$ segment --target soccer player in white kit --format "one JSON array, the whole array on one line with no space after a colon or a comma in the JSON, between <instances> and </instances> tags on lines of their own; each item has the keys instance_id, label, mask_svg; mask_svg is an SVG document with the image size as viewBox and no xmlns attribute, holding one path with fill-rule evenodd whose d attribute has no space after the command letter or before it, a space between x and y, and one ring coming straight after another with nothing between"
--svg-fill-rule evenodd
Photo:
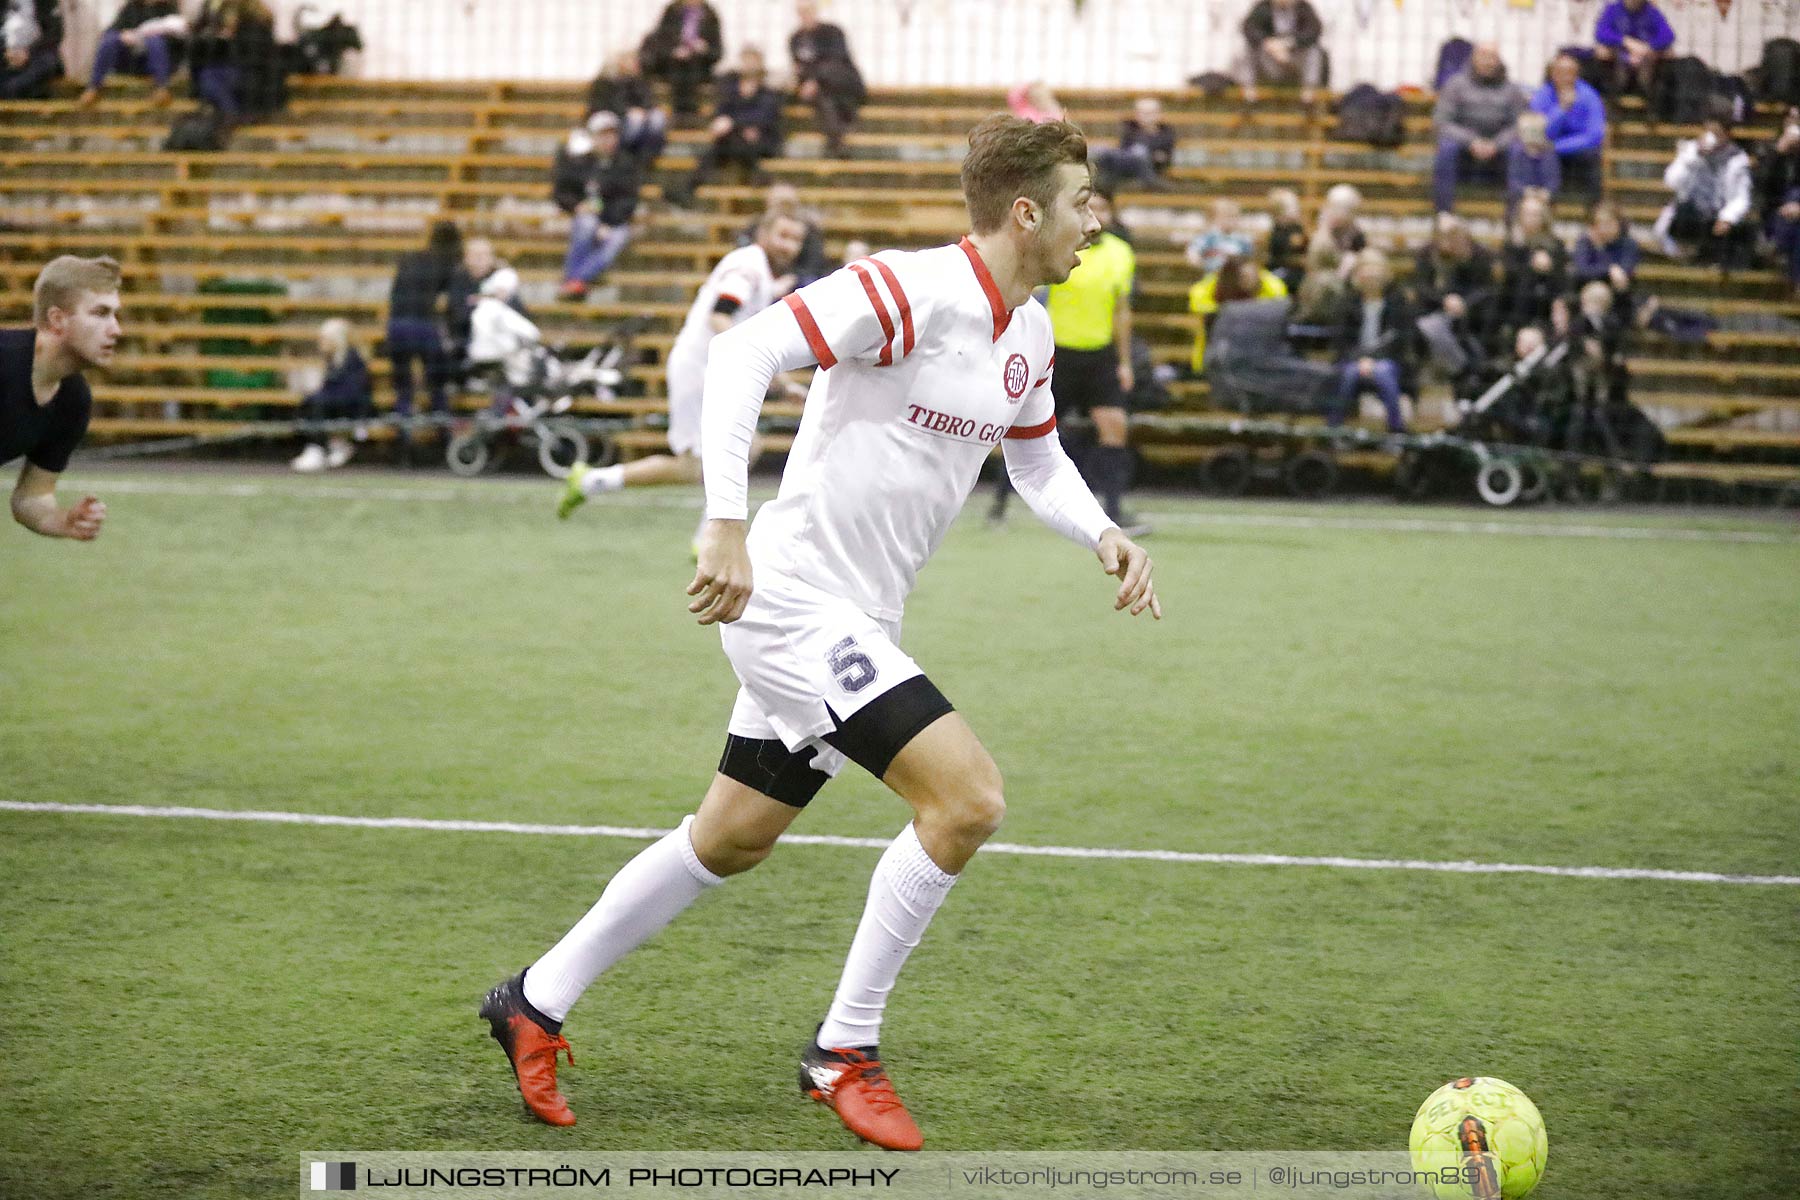
<instances>
[{"instance_id":1,"label":"soccer player in white kit","mask_svg":"<svg viewBox=\"0 0 1800 1200\"><path fill-rule=\"evenodd\" d=\"M717 775L695 814L619 870L592 909L544 957L489 992L480 1011L511 1061L526 1106L550 1124L575 1122L554 1078L564 1016L595 978L724 879L759 864L823 783L849 759L908 801L914 817L879 860L833 1003L798 1061L801 1093L829 1105L856 1135L888 1149L918 1150L924 1138L897 1095L876 1048L885 1004L902 966L965 865L999 826L1004 809L1000 772L969 726L898 644L902 602L974 487L984 458L1000 443L1018 493L1045 522L1094 551L1106 572L1119 578L1114 608L1161 617L1148 556L1105 516L1055 435L1051 323L1031 290L1064 280L1101 226L1091 212L1086 140L1075 125L995 116L973 129L961 178L974 232L958 244L912 253L886 252L852 263L713 341L707 373L703 439L707 510L689 608L703 624L720 623L725 652L741 682ZM777 499L764 506L746 537L748 451L765 388L780 370L819 365Z\"/></svg>"},{"instance_id":2,"label":"soccer player in white kit","mask_svg":"<svg viewBox=\"0 0 1800 1200\"><path fill-rule=\"evenodd\" d=\"M628 463L595 469L578 462L565 481L556 512L565 519L591 496L628 487L698 482L701 477L702 401L709 347L716 336L773 304L794 281L787 274L803 244L807 226L796 217L770 210L759 222L754 241L727 254L712 269L693 301L666 362L669 406L669 454L647 456ZM797 391L799 385L783 380Z\"/></svg>"}]
</instances>

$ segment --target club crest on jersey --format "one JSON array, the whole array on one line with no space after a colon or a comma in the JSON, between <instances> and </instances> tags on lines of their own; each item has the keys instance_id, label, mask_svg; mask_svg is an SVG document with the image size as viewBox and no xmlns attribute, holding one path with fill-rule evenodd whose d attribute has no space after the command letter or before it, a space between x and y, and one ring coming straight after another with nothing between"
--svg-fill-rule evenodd
<instances>
[{"instance_id":1,"label":"club crest on jersey","mask_svg":"<svg viewBox=\"0 0 1800 1200\"><path fill-rule=\"evenodd\" d=\"M1023 355L1015 353L1009 356L1005 364L1003 375L1003 381L1008 398L1013 402L1019 401L1025 393L1029 380L1029 366Z\"/></svg>"}]
</instances>

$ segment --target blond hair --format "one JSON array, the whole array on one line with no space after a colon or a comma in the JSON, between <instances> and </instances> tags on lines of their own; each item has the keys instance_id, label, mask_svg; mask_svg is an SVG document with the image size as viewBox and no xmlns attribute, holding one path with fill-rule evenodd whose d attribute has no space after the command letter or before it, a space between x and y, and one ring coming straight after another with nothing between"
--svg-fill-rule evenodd
<instances>
[{"instance_id":1,"label":"blond hair","mask_svg":"<svg viewBox=\"0 0 1800 1200\"><path fill-rule=\"evenodd\" d=\"M339 366L347 356L350 349L351 337L351 326L347 319L341 318L329 318L321 324L319 332L320 341L328 347L326 354L329 364L334 367Z\"/></svg>"},{"instance_id":2,"label":"blond hair","mask_svg":"<svg viewBox=\"0 0 1800 1200\"><path fill-rule=\"evenodd\" d=\"M104 294L118 292L122 276L120 264L110 257L83 258L72 255L63 255L49 262L38 275L33 290L34 323L40 328L47 326L50 310L56 308L71 313L77 308L83 294Z\"/></svg>"}]
</instances>

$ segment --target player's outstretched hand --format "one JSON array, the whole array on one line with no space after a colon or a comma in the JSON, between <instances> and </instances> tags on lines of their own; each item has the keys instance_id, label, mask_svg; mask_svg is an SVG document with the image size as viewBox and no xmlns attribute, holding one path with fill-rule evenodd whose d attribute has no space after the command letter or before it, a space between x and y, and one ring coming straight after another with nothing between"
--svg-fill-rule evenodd
<instances>
[{"instance_id":1,"label":"player's outstretched hand","mask_svg":"<svg viewBox=\"0 0 1800 1200\"><path fill-rule=\"evenodd\" d=\"M1145 550L1125 536L1122 531L1115 526L1102 535L1096 553L1106 573L1122 579L1115 601L1115 611L1127 609L1134 616L1148 610L1154 619L1161 620L1162 614L1159 601L1155 593L1152 576L1153 562Z\"/></svg>"},{"instance_id":2,"label":"player's outstretched hand","mask_svg":"<svg viewBox=\"0 0 1800 1200\"><path fill-rule=\"evenodd\" d=\"M696 576L685 592L693 598L688 607L702 625L734 622L743 614L753 589L751 561L745 544L746 526L743 520L712 519L704 523L698 539Z\"/></svg>"},{"instance_id":3,"label":"player's outstretched hand","mask_svg":"<svg viewBox=\"0 0 1800 1200\"><path fill-rule=\"evenodd\" d=\"M90 495L73 505L64 515L64 529L67 536L76 540L90 541L96 538L105 520L106 506L97 498Z\"/></svg>"}]
</instances>

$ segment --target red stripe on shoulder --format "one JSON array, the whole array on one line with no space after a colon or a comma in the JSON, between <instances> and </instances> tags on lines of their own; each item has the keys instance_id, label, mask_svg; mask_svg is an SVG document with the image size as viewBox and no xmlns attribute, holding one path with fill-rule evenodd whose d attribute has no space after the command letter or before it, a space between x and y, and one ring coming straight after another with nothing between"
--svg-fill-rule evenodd
<instances>
[{"instance_id":1,"label":"red stripe on shoulder","mask_svg":"<svg viewBox=\"0 0 1800 1200\"><path fill-rule=\"evenodd\" d=\"M862 262L850 263L850 269L858 278L877 317L886 342L878 360L878 365L883 366L891 365L895 327L876 287L872 276Z\"/></svg>"},{"instance_id":2,"label":"red stripe on shoulder","mask_svg":"<svg viewBox=\"0 0 1800 1200\"><path fill-rule=\"evenodd\" d=\"M1009 428L1005 435L1006 439L1033 439L1045 436L1056 429L1056 420L1053 416L1041 424L1029 426L1016 426Z\"/></svg>"},{"instance_id":3,"label":"red stripe on shoulder","mask_svg":"<svg viewBox=\"0 0 1800 1200\"><path fill-rule=\"evenodd\" d=\"M804 301L797 293L791 293L783 299L786 305L794 315L808 344L820 367L829 369L836 365L836 360L823 336L819 326Z\"/></svg>"},{"instance_id":4,"label":"red stripe on shoulder","mask_svg":"<svg viewBox=\"0 0 1800 1200\"><path fill-rule=\"evenodd\" d=\"M910 354L914 347L915 341L914 326L909 301L896 275L892 269L878 259L869 259L880 272L898 306L903 334L902 358Z\"/></svg>"}]
</instances>

